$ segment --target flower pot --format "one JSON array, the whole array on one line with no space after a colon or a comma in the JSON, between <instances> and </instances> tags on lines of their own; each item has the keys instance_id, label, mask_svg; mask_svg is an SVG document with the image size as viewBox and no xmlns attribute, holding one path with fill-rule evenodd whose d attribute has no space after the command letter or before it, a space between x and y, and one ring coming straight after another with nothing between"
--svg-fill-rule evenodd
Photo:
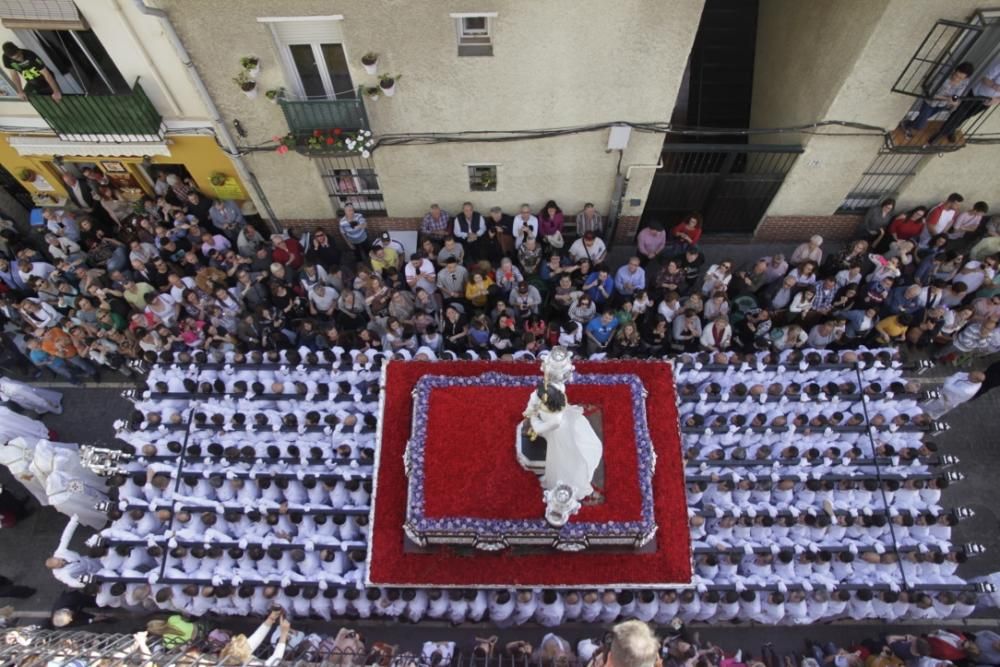
<instances>
[{"instance_id":1,"label":"flower pot","mask_svg":"<svg viewBox=\"0 0 1000 667\"><path fill-rule=\"evenodd\" d=\"M395 80L389 80L387 81L380 81L379 86L381 90L385 95L389 97L394 96L395 92Z\"/></svg>"},{"instance_id":2,"label":"flower pot","mask_svg":"<svg viewBox=\"0 0 1000 667\"><path fill-rule=\"evenodd\" d=\"M246 70L247 74L250 78L256 79L260 72L260 65L259 63L252 68L249 68Z\"/></svg>"},{"instance_id":3,"label":"flower pot","mask_svg":"<svg viewBox=\"0 0 1000 667\"><path fill-rule=\"evenodd\" d=\"M258 95L258 90L255 84L249 88L242 87L241 90L245 96L246 96L250 99L255 99Z\"/></svg>"},{"instance_id":4,"label":"flower pot","mask_svg":"<svg viewBox=\"0 0 1000 667\"><path fill-rule=\"evenodd\" d=\"M371 87L365 90L366 97L370 100L374 101L378 99L380 95L378 88Z\"/></svg>"},{"instance_id":5,"label":"flower pot","mask_svg":"<svg viewBox=\"0 0 1000 667\"><path fill-rule=\"evenodd\" d=\"M362 58L361 62L365 70L368 75L375 75L377 72L378 59L376 58L369 62L364 58Z\"/></svg>"}]
</instances>

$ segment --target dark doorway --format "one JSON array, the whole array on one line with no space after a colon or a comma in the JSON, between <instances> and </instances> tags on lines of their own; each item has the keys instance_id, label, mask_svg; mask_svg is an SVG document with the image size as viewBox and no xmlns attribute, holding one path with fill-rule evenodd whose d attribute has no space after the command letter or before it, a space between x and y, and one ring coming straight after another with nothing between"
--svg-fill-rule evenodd
<instances>
[{"instance_id":1,"label":"dark doorway","mask_svg":"<svg viewBox=\"0 0 1000 667\"><path fill-rule=\"evenodd\" d=\"M4 167L0 164L0 186L28 211L36 207L31 195L27 189Z\"/></svg>"},{"instance_id":2,"label":"dark doorway","mask_svg":"<svg viewBox=\"0 0 1000 667\"><path fill-rule=\"evenodd\" d=\"M655 173L641 221L642 226L655 219L669 227L677 223L680 217L692 211L703 213L705 234L751 234L803 148L798 146L754 145L666 144L662 150L663 167Z\"/></svg>"}]
</instances>

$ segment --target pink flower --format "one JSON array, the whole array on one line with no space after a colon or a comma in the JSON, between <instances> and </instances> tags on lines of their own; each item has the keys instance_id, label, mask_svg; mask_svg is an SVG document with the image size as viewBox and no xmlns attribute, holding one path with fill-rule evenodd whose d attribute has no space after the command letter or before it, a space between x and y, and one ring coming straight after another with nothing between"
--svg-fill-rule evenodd
<instances>
[{"instance_id":1,"label":"pink flower","mask_svg":"<svg viewBox=\"0 0 1000 667\"><path fill-rule=\"evenodd\" d=\"M281 145L276 148L278 154L284 154L288 152L289 151L289 147L285 145Z\"/></svg>"}]
</instances>

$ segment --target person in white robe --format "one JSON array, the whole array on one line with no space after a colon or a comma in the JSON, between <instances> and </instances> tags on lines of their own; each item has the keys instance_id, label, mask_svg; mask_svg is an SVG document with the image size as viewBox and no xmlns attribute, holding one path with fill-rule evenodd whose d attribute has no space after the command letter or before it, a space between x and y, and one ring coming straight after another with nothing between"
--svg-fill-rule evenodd
<instances>
[{"instance_id":1,"label":"person in white robe","mask_svg":"<svg viewBox=\"0 0 1000 667\"><path fill-rule=\"evenodd\" d=\"M85 575L95 573L101 569L101 562L97 559L84 556L69 548L73 536L80 523L78 515L72 515L62 534L61 539L52 556L45 561L46 567L52 570L53 576L65 585L72 588L82 588L86 585L80 579Z\"/></svg>"},{"instance_id":2,"label":"person in white robe","mask_svg":"<svg viewBox=\"0 0 1000 667\"><path fill-rule=\"evenodd\" d=\"M108 500L105 483L97 474L83 467L80 461L79 446L74 443L57 443L43 439L38 441L34 448L34 456L28 469L44 487L49 504L62 513L69 515L77 514L81 524L95 528L102 528L107 521L106 513L97 509L97 504Z\"/></svg>"},{"instance_id":3,"label":"person in white robe","mask_svg":"<svg viewBox=\"0 0 1000 667\"><path fill-rule=\"evenodd\" d=\"M37 387L5 377L0 376L0 400L12 402L26 409L31 410L39 414L50 412L56 414L60 414L64 411L61 404L62 396L61 392Z\"/></svg>"},{"instance_id":4,"label":"person in white robe","mask_svg":"<svg viewBox=\"0 0 1000 667\"><path fill-rule=\"evenodd\" d=\"M46 491L52 506L59 512L72 516L78 516L80 523L95 529L103 528L108 521L107 512L98 509L98 504L109 501L103 482L93 474L83 478L63 472L57 469L48 476L46 483Z\"/></svg>"},{"instance_id":5,"label":"person in white robe","mask_svg":"<svg viewBox=\"0 0 1000 667\"><path fill-rule=\"evenodd\" d=\"M39 480L30 469L34 456L35 446L39 439L35 438L17 437L0 446L0 464L6 466L14 478L21 483L42 506L50 505L45 491L44 480Z\"/></svg>"},{"instance_id":6,"label":"person in white robe","mask_svg":"<svg viewBox=\"0 0 1000 667\"><path fill-rule=\"evenodd\" d=\"M940 419L943 415L957 407L961 404L973 398L979 390L985 380L985 375L981 372L957 373L946 380L940 390L940 396L926 403L923 407L925 412L934 419Z\"/></svg>"},{"instance_id":7,"label":"person in white robe","mask_svg":"<svg viewBox=\"0 0 1000 667\"><path fill-rule=\"evenodd\" d=\"M5 443L15 438L20 437L37 440L47 438L50 430L40 421L17 413L4 406L0 406L0 442Z\"/></svg>"}]
</instances>

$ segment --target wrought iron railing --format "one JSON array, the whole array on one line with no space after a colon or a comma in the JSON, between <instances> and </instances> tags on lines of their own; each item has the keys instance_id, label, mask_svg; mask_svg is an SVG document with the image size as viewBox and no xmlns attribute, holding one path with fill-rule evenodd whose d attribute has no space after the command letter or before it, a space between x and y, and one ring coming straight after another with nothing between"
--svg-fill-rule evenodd
<instances>
[{"instance_id":1,"label":"wrought iron railing","mask_svg":"<svg viewBox=\"0 0 1000 667\"><path fill-rule=\"evenodd\" d=\"M327 133L335 129L351 133L361 130L370 130L368 119L362 97L362 91L359 87L356 99L305 100L279 99L278 103L282 110L291 134L295 137L297 145L303 153L330 155L346 153L342 148L318 149L303 150L306 141L317 130Z\"/></svg>"},{"instance_id":2,"label":"wrought iron railing","mask_svg":"<svg viewBox=\"0 0 1000 667\"><path fill-rule=\"evenodd\" d=\"M116 143L159 141L163 138L165 129L162 117L145 93L137 79L130 92L123 94L101 95L75 95L65 94L58 102L46 95L29 95L28 100L40 115L62 140Z\"/></svg>"},{"instance_id":3,"label":"wrought iron railing","mask_svg":"<svg viewBox=\"0 0 1000 667\"><path fill-rule=\"evenodd\" d=\"M352 131L362 129L369 129L368 121L363 101L359 99L325 100L291 100L281 99L279 103L291 131L295 133L304 132L311 132L316 129L325 129L339 128Z\"/></svg>"}]
</instances>

